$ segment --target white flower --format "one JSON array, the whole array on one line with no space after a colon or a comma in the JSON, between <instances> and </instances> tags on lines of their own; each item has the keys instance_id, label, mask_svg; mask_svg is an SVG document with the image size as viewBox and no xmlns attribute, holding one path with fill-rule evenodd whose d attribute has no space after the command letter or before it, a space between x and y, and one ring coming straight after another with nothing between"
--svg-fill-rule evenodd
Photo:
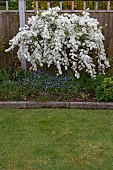
<instances>
[{"instance_id":1,"label":"white flower","mask_svg":"<svg viewBox=\"0 0 113 170\"><path fill-rule=\"evenodd\" d=\"M98 70L105 74L105 69L109 67L109 62L106 57L103 41L104 37L101 32L101 28L99 27L99 23L97 19L91 18L89 16L88 10L82 12L82 16L78 16L75 14L64 14L58 15L57 11L61 10L59 7L55 7L41 13L37 11L37 15L32 17L28 19L28 24L24 28L20 28L18 34L9 42L10 46L6 51L7 52L13 50L18 45L18 50L17 55L20 60L27 59L32 65L32 70L37 70L37 65L43 66L43 64L47 64L49 68L51 64L54 64L58 70L59 74L62 74L62 65L66 70L71 67L74 72L76 77L79 78L80 76L80 71L85 70L94 79L96 75L95 66L93 62L93 58L89 54L95 50L96 58L98 65Z\"/></svg>"}]
</instances>

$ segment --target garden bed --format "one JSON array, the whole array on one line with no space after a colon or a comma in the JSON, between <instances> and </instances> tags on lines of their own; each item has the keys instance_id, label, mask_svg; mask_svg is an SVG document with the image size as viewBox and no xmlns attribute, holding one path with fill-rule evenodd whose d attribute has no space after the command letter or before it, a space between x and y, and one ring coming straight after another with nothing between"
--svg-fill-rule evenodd
<instances>
[{"instance_id":1,"label":"garden bed","mask_svg":"<svg viewBox=\"0 0 113 170\"><path fill-rule=\"evenodd\" d=\"M19 69L10 68L6 68L2 70L1 69L0 76L0 101L24 101L45 102L96 102L112 102L113 100L113 77L107 74L108 75L97 75L96 79L89 78L91 77L83 73L79 79L75 78L75 77L72 72L69 71L59 76L55 75L58 73L51 71L43 70L39 70L36 72L30 72L32 71L25 72L18 68Z\"/></svg>"},{"instance_id":2,"label":"garden bed","mask_svg":"<svg viewBox=\"0 0 113 170\"><path fill-rule=\"evenodd\" d=\"M99 25L99 23L96 19L89 17L89 13L88 10L82 12L82 15L80 16L73 14L63 14L59 15L58 12L61 8L56 7L42 12L37 12L37 15L32 17L28 19L28 23L24 28L20 28L16 36L9 42L10 47L4 51L8 52L11 51L16 47L18 47L17 57L23 62L23 59L27 60L30 64L32 71L25 72L20 69L15 69L11 67L1 70L0 75L0 101L23 101L46 102L103 102L113 102L113 77L109 75L102 75L105 73L106 69L110 67L108 59L107 60L103 41L104 37L101 31L102 29Z\"/></svg>"},{"instance_id":3,"label":"garden bed","mask_svg":"<svg viewBox=\"0 0 113 170\"><path fill-rule=\"evenodd\" d=\"M52 93L46 92L41 92L36 95L32 96L28 96L26 99L26 101L34 101L39 102L50 101L54 101L55 102L57 101L61 102L59 101L63 102L61 101L68 102L94 102L97 100L93 97L85 97L87 98L83 97L84 98L80 97L75 97L77 96L73 97L69 97L68 95L67 99L65 96L61 95L56 95Z\"/></svg>"}]
</instances>

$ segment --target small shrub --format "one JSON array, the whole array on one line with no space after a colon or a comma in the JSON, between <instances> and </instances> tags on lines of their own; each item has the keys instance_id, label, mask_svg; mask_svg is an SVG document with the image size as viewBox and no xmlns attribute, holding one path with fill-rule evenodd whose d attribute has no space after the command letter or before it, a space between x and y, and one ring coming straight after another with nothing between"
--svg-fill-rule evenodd
<instances>
[{"instance_id":1,"label":"small shrub","mask_svg":"<svg viewBox=\"0 0 113 170\"><path fill-rule=\"evenodd\" d=\"M29 17L28 24L24 28L20 28L19 32L10 42L10 47L5 52L12 51L17 45L18 49L17 55L20 60L25 59L32 64L32 70L37 70L37 65L42 66L46 64L49 68L53 64L57 69L59 75L63 74L63 70L69 70L70 68L74 71L75 77L79 78L82 73L84 72L88 73L91 77L96 77L96 73L95 64L93 59L92 54L95 50L95 58L97 66L99 72L105 73L105 69L109 67L109 63L106 57L103 40L104 40L104 36L102 34L101 29L97 20L89 17L88 11L83 11L81 16L74 14L64 14L58 15L59 7L56 7L42 12L38 12L36 16Z\"/></svg>"},{"instance_id":2,"label":"small shrub","mask_svg":"<svg viewBox=\"0 0 113 170\"><path fill-rule=\"evenodd\" d=\"M82 74L80 78L78 79L75 77L73 73L69 71L66 73L59 76L55 76L57 75L48 71L43 71L39 70L36 72L30 72L32 71L25 72L20 69L18 69L12 68L11 70L8 68L3 70L0 70L0 100L6 101L23 100L46 101L72 101L76 101L80 100L84 101L86 100L91 101L96 99L98 101L113 101L113 76L106 75L100 74L102 75L97 75L97 79L91 79L89 75L87 74Z\"/></svg>"},{"instance_id":3,"label":"small shrub","mask_svg":"<svg viewBox=\"0 0 113 170\"><path fill-rule=\"evenodd\" d=\"M4 74L6 73L2 70L4 69L0 69L0 83L1 83L9 79L9 75L8 74Z\"/></svg>"},{"instance_id":4,"label":"small shrub","mask_svg":"<svg viewBox=\"0 0 113 170\"><path fill-rule=\"evenodd\" d=\"M3 75L4 76L11 80L16 81L23 77L25 77L26 73L25 71L20 68L16 68L15 66L6 66L0 70L2 71L1 72Z\"/></svg>"},{"instance_id":5,"label":"small shrub","mask_svg":"<svg viewBox=\"0 0 113 170\"><path fill-rule=\"evenodd\" d=\"M16 87L15 82L8 80L6 81L4 81L4 82L0 84L0 100L7 101L12 101L16 100L16 101L24 99L22 98L22 94L20 93L18 88Z\"/></svg>"},{"instance_id":6,"label":"small shrub","mask_svg":"<svg viewBox=\"0 0 113 170\"><path fill-rule=\"evenodd\" d=\"M113 76L109 77L106 78L106 77L100 82L101 83L97 85L95 91L96 89L96 97L98 101L102 101L113 102Z\"/></svg>"}]
</instances>

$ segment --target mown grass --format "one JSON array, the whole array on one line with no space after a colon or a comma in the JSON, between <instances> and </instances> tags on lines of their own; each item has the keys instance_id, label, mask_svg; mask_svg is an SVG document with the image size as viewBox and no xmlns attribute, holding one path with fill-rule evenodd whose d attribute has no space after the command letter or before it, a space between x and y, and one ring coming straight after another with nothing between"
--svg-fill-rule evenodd
<instances>
[{"instance_id":1,"label":"mown grass","mask_svg":"<svg viewBox=\"0 0 113 170\"><path fill-rule=\"evenodd\" d=\"M113 170L113 111L106 110L102 111L88 110L77 110L55 109L29 110L2 110L1 108L0 113L0 169L5 170L100 170Z\"/></svg>"}]
</instances>

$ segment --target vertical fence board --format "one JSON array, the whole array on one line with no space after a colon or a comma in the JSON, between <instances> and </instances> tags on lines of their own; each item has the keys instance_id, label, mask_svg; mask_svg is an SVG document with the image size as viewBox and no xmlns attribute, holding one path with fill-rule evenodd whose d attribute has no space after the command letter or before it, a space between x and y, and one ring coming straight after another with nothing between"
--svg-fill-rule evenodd
<instances>
[{"instance_id":1,"label":"vertical fence board","mask_svg":"<svg viewBox=\"0 0 113 170\"><path fill-rule=\"evenodd\" d=\"M110 1L108 1L107 4L107 9L109 12L110 8Z\"/></svg>"},{"instance_id":2,"label":"vertical fence board","mask_svg":"<svg viewBox=\"0 0 113 170\"><path fill-rule=\"evenodd\" d=\"M47 2L47 7L49 10L50 6L50 2Z\"/></svg>"},{"instance_id":3,"label":"vertical fence board","mask_svg":"<svg viewBox=\"0 0 113 170\"><path fill-rule=\"evenodd\" d=\"M112 57L113 59L113 14L111 13L110 12L108 20L109 26L108 24L109 29L108 33L107 37L108 35L108 48L109 46L108 50L108 54L110 58Z\"/></svg>"},{"instance_id":4,"label":"vertical fence board","mask_svg":"<svg viewBox=\"0 0 113 170\"><path fill-rule=\"evenodd\" d=\"M72 1L72 7L71 9L73 12L74 8L74 1Z\"/></svg>"},{"instance_id":5,"label":"vertical fence board","mask_svg":"<svg viewBox=\"0 0 113 170\"><path fill-rule=\"evenodd\" d=\"M95 10L98 10L98 1L96 1L95 8Z\"/></svg>"},{"instance_id":6,"label":"vertical fence board","mask_svg":"<svg viewBox=\"0 0 113 170\"><path fill-rule=\"evenodd\" d=\"M106 39L105 39L104 43L106 50L107 53L107 49L109 45L109 33L110 25L109 20L111 23L111 19L110 21L109 18L110 14L109 17L106 12L103 17L103 33ZM107 26L106 27L106 25L107 25ZM111 34L111 33L110 32L110 34Z\"/></svg>"},{"instance_id":7,"label":"vertical fence board","mask_svg":"<svg viewBox=\"0 0 113 170\"><path fill-rule=\"evenodd\" d=\"M36 1L36 11L38 11L38 1Z\"/></svg>"},{"instance_id":8,"label":"vertical fence board","mask_svg":"<svg viewBox=\"0 0 113 170\"><path fill-rule=\"evenodd\" d=\"M86 1L84 1L83 8L85 11L86 7Z\"/></svg>"},{"instance_id":9,"label":"vertical fence board","mask_svg":"<svg viewBox=\"0 0 113 170\"><path fill-rule=\"evenodd\" d=\"M6 1L6 10L8 13L8 1Z\"/></svg>"},{"instance_id":10,"label":"vertical fence board","mask_svg":"<svg viewBox=\"0 0 113 170\"><path fill-rule=\"evenodd\" d=\"M62 12L62 1L60 1L60 9Z\"/></svg>"},{"instance_id":11,"label":"vertical fence board","mask_svg":"<svg viewBox=\"0 0 113 170\"><path fill-rule=\"evenodd\" d=\"M109 16L108 20L109 24L108 26L109 28L108 33L107 37L108 35L108 44L107 53L109 57L111 68L110 67L110 72L113 73L113 13L110 13Z\"/></svg>"}]
</instances>

